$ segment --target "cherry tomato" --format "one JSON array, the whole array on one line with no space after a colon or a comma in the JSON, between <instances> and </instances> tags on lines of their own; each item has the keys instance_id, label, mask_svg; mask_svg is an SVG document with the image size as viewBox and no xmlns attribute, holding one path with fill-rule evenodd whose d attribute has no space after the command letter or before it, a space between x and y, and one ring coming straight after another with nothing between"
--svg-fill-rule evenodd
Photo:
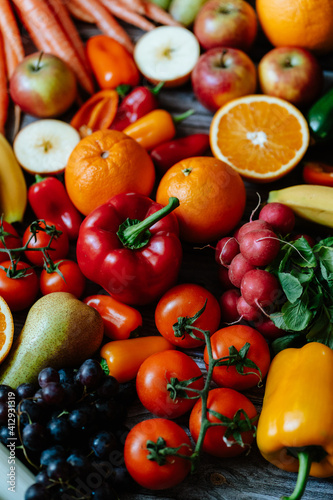
<instances>
[{"instance_id":1,"label":"cherry tomato","mask_svg":"<svg viewBox=\"0 0 333 500\"><path fill-rule=\"evenodd\" d=\"M190 456L193 452L190 440L184 429L174 422L170 420L159 418L155 418L142 421L135 425L127 435L124 447L124 457L126 468L135 481L143 487L154 490L160 490L172 487L182 482L190 471L191 464L189 459L170 455L158 455L161 461L160 466L156 461L148 458L150 451L147 447L147 442L151 441L154 443L164 441L166 446L172 448L179 448L178 453L184 455Z\"/></svg>"},{"instance_id":2,"label":"cherry tomato","mask_svg":"<svg viewBox=\"0 0 333 500\"><path fill-rule=\"evenodd\" d=\"M241 393L229 388L217 388L209 391L207 402L207 409L218 413L227 419L226 425L210 426L206 432L203 442L202 451L218 457L232 457L237 456L246 451L253 441L255 429L254 426L258 417L257 412L253 404L246 396ZM195 442L198 440L202 419L202 402L200 398L193 408L190 415L189 426L191 434ZM206 416L209 422L215 423L222 421L207 410ZM236 441L240 435L241 441Z\"/></svg>"},{"instance_id":3,"label":"cherry tomato","mask_svg":"<svg viewBox=\"0 0 333 500\"><path fill-rule=\"evenodd\" d=\"M6 248L10 249L17 248L21 247L21 241L19 236L17 232L13 226L9 223L0 219L0 248ZM0 262L5 261L3 260L8 260L8 253L0 251Z\"/></svg>"},{"instance_id":4,"label":"cherry tomato","mask_svg":"<svg viewBox=\"0 0 333 500\"><path fill-rule=\"evenodd\" d=\"M305 183L311 184L328 186L333 187L333 165L329 165L321 162L308 162L304 164L303 171L303 179Z\"/></svg>"},{"instance_id":5,"label":"cherry tomato","mask_svg":"<svg viewBox=\"0 0 333 500\"><path fill-rule=\"evenodd\" d=\"M40 285L41 293L44 295L54 292L67 292L72 294L79 298L80 298L84 291L86 282L86 278L82 273L77 263L68 259L63 260L58 260L53 262L48 268L44 268L40 276Z\"/></svg>"},{"instance_id":6,"label":"cherry tomato","mask_svg":"<svg viewBox=\"0 0 333 500\"><path fill-rule=\"evenodd\" d=\"M22 240L23 245L28 244L28 248L44 248L48 246L51 237L54 235L49 249L47 252L51 259L54 260L65 258L67 256L69 249L69 240L66 232L64 232L60 226L48 220L40 220L32 223L24 232ZM32 263L38 266L43 266L44 262L44 256L42 251L30 251L28 250L24 252L27 259ZM31 231L32 226L36 228L35 237Z\"/></svg>"},{"instance_id":7,"label":"cherry tomato","mask_svg":"<svg viewBox=\"0 0 333 500\"><path fill-rule=\"evenodd\" d=\"M159 301L155 310L155 321L158 331L173 344L182 348L193 348L204 344L204 335L197 330L193 329L194 335L203 340L198 340L191 337L182 326L175 335L173 325L180 321L183 322L182 318L186 318L189 325L191 319L203 308L207 298L207 303L205 309L200 316L193 323L193 327L210 331L211 334L215 332L220 325L221 311L218 301L210 292L200 285L187 283L174 286L166 292Z\"/></svg>"},{"instance_id":8,"label":"cherry tomato","mask_svg":"<svg viewBox=\"0 0 333 500\"><path fill-rule=\"evenodd\" d=\"M239 324L226 327L219 330L212 335L211 342L213 358L217 359L225 357L230 357L226 361L227 365L217 366L213 369L212 378L218 386L233 388L241 391L256 386L267 374L270 363L270 353L268 345L263 336L256 330L249 326ZM207 347L205 347L204 356L205 364L209 362ZM245 357L241 356L247 343L249 347ZM257 366L250 366L254 363Z\"/></svg>"},{"instance_id":9,"label":"cherry tomato","mask_svg":"<svg viewBox=\"0 0 333 500\"><path fill-rule=\"evenodd\" d=\"M138 396L142 404L152 413L157 416L171 419L179 417L189 411L195 403L195 399L196 393L180 388L175 391L174 385L193 378L202 377L188 385L191 388L200 390L204 387L204 382L201 370L193 359L182 351L170 350L151 355L142 363L137 374L136 381L136 387ZM174 389L168 388L171 383ZM182 396L188 396L190 399Z\"/></svg>"},{"instance_id":10,"label":"cherry tomato","mask_svg":"<svg viewBox=\"0 0 333 500\"><path fill-rule=\"evenodd\" d=\"M9 260L1 262L0 275L0 295L3 297L10 307L11 311L20 311L30 306L36 299L39 289L39 280L37 275L33 268L30 268L29 264L21 261L15 262L15 272L11 261ZM10 277L10 275L15 276L17 277Z\"/></svg>"}]
</instances>

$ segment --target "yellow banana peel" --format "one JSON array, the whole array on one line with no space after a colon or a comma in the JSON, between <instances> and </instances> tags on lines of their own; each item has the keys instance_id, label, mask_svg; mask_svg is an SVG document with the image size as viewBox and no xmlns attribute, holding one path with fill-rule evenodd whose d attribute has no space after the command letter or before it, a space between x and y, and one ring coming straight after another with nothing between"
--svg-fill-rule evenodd
<instances>
[{"instance_id":1,"label":"yellow banana peel","mask_svg":"<svg viewBox=\"0 0 333 500\"><path fill-rule=\"evenodd\" d=\"M268 202L278 202L287 205L293 210L295 214L303 218L322 225L330 227L333 227L333 187L330 187L318 185L304 184L305 185L295 185L280 190L270 191L268 198Z\"/></svg>"},{"instance_id":2,"label":"yellow banana peel","mask_svg":"<svg viewBox=\"0 0 333 500\"><path fill-rule=\"evenodd\" d=\"M24 175L21 167L15 157L12 147L3 134L0 133L0 215L2 215L4 220L10 223L22 221L25 211L27 203L27 187Z\"/></svg>"}]
</instances>

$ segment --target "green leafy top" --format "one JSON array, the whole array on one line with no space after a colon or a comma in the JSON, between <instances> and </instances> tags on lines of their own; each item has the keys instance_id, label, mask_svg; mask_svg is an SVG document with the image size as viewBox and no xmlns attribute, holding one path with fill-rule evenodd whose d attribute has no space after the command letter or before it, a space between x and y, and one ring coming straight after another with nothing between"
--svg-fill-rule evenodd
<instances>
[{"instance_id":1,"label":"green leafy top","mask_svg":"<svg viewBox=\"0 0 333 500\"><path fill-rule=\"evenodd\" d=\"M323 343L333 349L333 236L320 241L312 249L304 237L292 242L286 242L282 245L278 257L266 269L277 277L284 293L284 301L279 310L269 316L277 327L288 332L286 336L274 341L273 348L275 352L289 346L310 341L315 341Z\"/></svg>"}]
</instances>

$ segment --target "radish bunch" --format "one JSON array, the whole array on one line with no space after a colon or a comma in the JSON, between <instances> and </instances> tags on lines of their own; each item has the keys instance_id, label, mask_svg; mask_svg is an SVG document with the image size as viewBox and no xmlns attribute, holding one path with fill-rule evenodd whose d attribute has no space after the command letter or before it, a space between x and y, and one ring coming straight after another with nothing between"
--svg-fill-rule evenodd
<instances>
[{"instance_id":1,"label":"radish bunch","mask_svg":"<svg viewBox=\"0 0 333 500\"><path fill-rule=\"evenodd\" d=\"M295 225L295 216L291 209L285 205L278 203L270 203L261 208L258 220L251 220L240 227L233 236L225 237L218 241L215 252L215 259L219 266L219 276L222 283L227 290L221 295L220 300L223 320L227 323L231 323L244 320L250 323L267 338L272 339L282 336L286 333L275 326L269 315L278 308L282 295L282 291L278 279L271 273L265 269L278 255L280 248L281 237L285 236L291 232Z\"/></svg>"}]
</instances>

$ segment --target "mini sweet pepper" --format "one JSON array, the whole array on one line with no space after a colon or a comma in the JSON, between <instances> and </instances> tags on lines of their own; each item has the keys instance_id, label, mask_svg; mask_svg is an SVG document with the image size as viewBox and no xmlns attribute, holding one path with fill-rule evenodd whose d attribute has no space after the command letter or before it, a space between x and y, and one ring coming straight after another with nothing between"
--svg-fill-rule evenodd
<instances>
[{"instance_id":1,"label":"mini sweet pepper","mask_svg":"<svg viewBox=\"0 0 333 500\"><path fill-rule=\"evenodd\" d=\"M103 287L107 292L119 301L132 305L138 305L147 304L155 300L176 282L182 259L182 246L179 239L179 231L178 222L174 213L169 213L179 205L179 200L175 198L170 198L169 204L164 207L147 197L137 193L123 193L113 197L106 203L98 207L86 217L81 225L77 245L77 260L82 272L89 279Z\"/></svg>"},{"instance_id":2,"label":"mini sweet pepper","mask_svg":"<svg viewBox=\"0 0 333 500\"><path fill-rule=\"evenodd\" d=\"M333 475L333 351L326 345L316 342L311 342L300 348L288 348L278 353L272 361L267 378L262 410L257 427L257 442L259 450L265 459L283 470L299 473L295 489L290 497L281 497L285 500L297 500L301 498L305 489L308 475L318 477L329 477Z\"/></svg>"}]
</instances>

